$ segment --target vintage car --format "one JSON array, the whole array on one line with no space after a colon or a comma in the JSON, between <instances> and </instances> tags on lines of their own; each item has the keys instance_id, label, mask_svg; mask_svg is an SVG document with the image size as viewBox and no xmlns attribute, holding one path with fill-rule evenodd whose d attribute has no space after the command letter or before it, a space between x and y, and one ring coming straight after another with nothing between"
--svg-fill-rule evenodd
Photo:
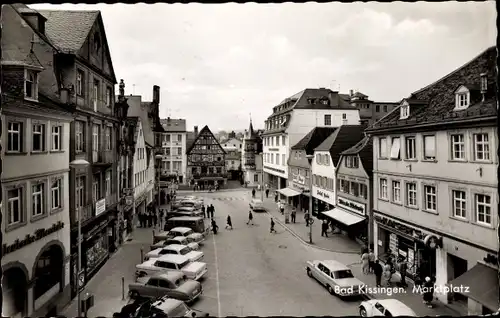
<instances>
[{"instance_id":1,"label":"vintage car","mask_svg":"<svg viewBox=\"0 0 500 318\"><path fill-rule=\"evenodd\" d=\"M156 243L150 246L150 249L153 250L164 247L171 244L187 245L191 250L199 250L199 243L189 242L187 238L183 236L178 236L173 238L169 238L165 240L156 242Z\"/></svg>"},{"instance_id":2,"label":"vintage car","mask_svg":"<svg viewBox=\"0 0 500 318\"><path fill-rule=\"evenodd\" d=\"M136 265L136 279L141 277L154 275L162 272L175 271L180 271L189 279L198 280L207 273L207 264L202 262L191 262L187 257L180 255L167 254L160 257L151 259L140 264Z\"/></svg>"},{"instance_id":3,"label":"vintage car","mask_svg":"<svg viewBox=\"0 0 500 318\"><path fill-rule=\"evenodd\" d=\"M181 216L169 218L166 222L164 227L164 231L168 231L174 228L179 227L186 227L191 229L195 232L204 234L205 236L208 235L210 227L208 220L203 217Z\"/></svg>"},{"instance_id":4,"label":"vintage car","mask_svg":"<svg viewBox=\"0 0 500 318\"><path fill-rule=\"evenodd\" d=\"M201 260L204 257L204 253L201 251L195 251L186 245L175 244L171 244L161 248L159 248L149 252L145 255L144 261L148 260L152 258L157 258L163 255L170 254L181 255L185 256L192 262Z\"/></svg>"},{"instance_id":5,"label":"vintage car","mask_svg":"<svg viewBox=\"0 0 500 318\"><path fill-rule=\"evenodd\" d=\"M203 291L201 283L193 280L188 280L183 273L171 271L151 276L140 277L135 283L129 284L129 294L132 299L136 299L140 297L155 298L161 297L166 295L172 298L184 301L188 303L192 302L200 296Z\"/></svg>"},{"instance_id":6,"label":"vintage car","mask_svg":"<svg viewBox=\"0 0 500 318\"><path fill-rule=\"evenodd\" d=\"M182 301L165 296L155 300L144 303L140 306L132 316L132 318L149 318L153 317L157 318L178 317L209 317L209 314L189 307Z\"/></svg>"},{"instance_id":7,"label":"vintage car","mask_svg":"<svg viewBox=\"0 0 500 318\"><path fill-rule=\"evenodd\" d=\"M363 291L364 283L353 276L352 272L346 265L334 260L315 260L306 262L306 271L308 276L315 279L327 288L328 292L333 295L337 295L343 297L360 296Z\"/></svg>"},{"instance_id":8,"label":"vintage car","mask_svg":"<svg viewBox=\"0 0 500 318\"><path fill-rule=\"evenodd\" d=\"M187 216L198 217L203 217L204 215L203 211L194 207L180 206L182 207L179 207L175 210L168 213L169 217Z\"/></svg>"},{"instance_id":9,"label":"vintage car","mask_svg":"<svg viewBox=\"0 0 500 318\"><path fill-rule=\"evenodd\" d=\"M391 317L402 316L417 317L417 314L410 308L406 305L400 301L396 299L373 299L371 300L363 301L359 306L359 313L361 317L367 317L382 316Z\"/></svg>"},{"instance_id":10,"label":"vintage car","mask_svg":"<svg viewBox=\"0 0 500 318\"><path fill-rule=\"evenodd\" d=\"M266 209L264 208L262 200L258 199L252 199L250 203L249 204L251 210L254 211L266 211Z\"/></svg>"},{"instance_id":11,"label":"vintage car","mask_svg":"<svg viewBox=\"0 0 500 318\"><path fill-rule=\"evenodd\" d=\"M154 235L153 241L154 243L171 238L181 236L186 237L189 243L197 243L199 244L205 240L205 235L201 233L194 232L191 228L185 227L178 227L170 229L169 231L163 231Z\"/></svg>"}]
</instances>

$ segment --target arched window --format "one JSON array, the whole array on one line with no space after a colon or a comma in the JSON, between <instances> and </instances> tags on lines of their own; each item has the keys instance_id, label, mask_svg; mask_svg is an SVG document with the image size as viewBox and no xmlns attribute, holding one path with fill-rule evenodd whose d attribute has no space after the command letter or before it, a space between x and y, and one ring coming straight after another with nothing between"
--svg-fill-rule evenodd
<instances>
[{"instance_id":1,"label":"arched window","mask_svg":"<svg viewBox=\"0 0 500 318\"><path fill-rule=\"evenodd\" d=\"M56 285L60 283L62 279L63 259L63 252L59 246L53 245L40 256L36 264L35 274L36 280L34 287L34 299L36 300Z\"/></svg>"}]
</instances>

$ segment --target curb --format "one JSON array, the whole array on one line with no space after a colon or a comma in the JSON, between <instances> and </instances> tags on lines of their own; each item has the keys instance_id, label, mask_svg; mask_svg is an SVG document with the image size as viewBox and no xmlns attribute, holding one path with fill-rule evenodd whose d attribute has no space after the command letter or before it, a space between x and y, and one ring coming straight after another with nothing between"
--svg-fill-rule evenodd
<instances>
[{"instance_id":1,"label":"curb","mask_svg":"<svg viewBox=\"0 0 500 318\"><path fill-rule=\"evenodd\" d=\"M275 221L296 238L303 244L310 247L326 251L335 253L348 254L359 254L359 251L353 252L355 251L346 251L344 250L342 251L330 249L319 246L306 242L301 236L296 233L286 225L274 215L266 209L266 213L267 213L272 217L276 220Z\"/></svg>"}]
</instances>

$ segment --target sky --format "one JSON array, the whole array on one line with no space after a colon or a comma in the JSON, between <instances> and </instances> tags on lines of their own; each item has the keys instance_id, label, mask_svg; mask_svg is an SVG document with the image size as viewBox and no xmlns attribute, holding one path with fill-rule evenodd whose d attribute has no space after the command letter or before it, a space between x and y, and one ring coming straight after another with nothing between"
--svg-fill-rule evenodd
<instances>
[{"instance_id":1,"label":"sky","mask_svg":"<svg viewBox=\"0 0 500 318\"><path fill-rule=\"evenodd\" d=\"M186 118L189 131L194 126L208 125L212 131L248 129L250 115L255 128L263 128L265 120L282 100L306 88L324 87L347 94L351 89L362 92L375 101L399 101L413 92L435 81L474 58L496 42L496 13L495 2L446 2L345 3L225 4L138 4L58 5L38 4L30 6L35 9L101 10L117 81L124 78L126 94L141 95L143 100L151 101L153 85L160 85L160 117Z\"/></svg>"}]
</instances>

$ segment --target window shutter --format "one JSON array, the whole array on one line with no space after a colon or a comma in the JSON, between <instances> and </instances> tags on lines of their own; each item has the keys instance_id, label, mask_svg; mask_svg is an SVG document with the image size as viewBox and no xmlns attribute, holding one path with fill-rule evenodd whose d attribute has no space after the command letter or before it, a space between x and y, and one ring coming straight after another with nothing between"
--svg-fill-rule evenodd
<instances>
[{"instance_id":1,"label":"window shutter","mask_svg":"<svg viewBox=\"0 0 500 318\"><path fill-rule=\"evenodd\" d=\"M435 158L435 136L425 136L424 139L424 148L425 146L424 153L425 157L430 157Z\"/></svg>"},{"instance_id":2,"label":"window shutter","mask_svg":"<svg viewBox=\"0 0 500 318\"><path fill-rule=\"evenodd\" d=\"M400 147L400 138L393 138L392 142L391 153L391 158L394 159L399 159Z\"/></svg>"}]
</instances>

